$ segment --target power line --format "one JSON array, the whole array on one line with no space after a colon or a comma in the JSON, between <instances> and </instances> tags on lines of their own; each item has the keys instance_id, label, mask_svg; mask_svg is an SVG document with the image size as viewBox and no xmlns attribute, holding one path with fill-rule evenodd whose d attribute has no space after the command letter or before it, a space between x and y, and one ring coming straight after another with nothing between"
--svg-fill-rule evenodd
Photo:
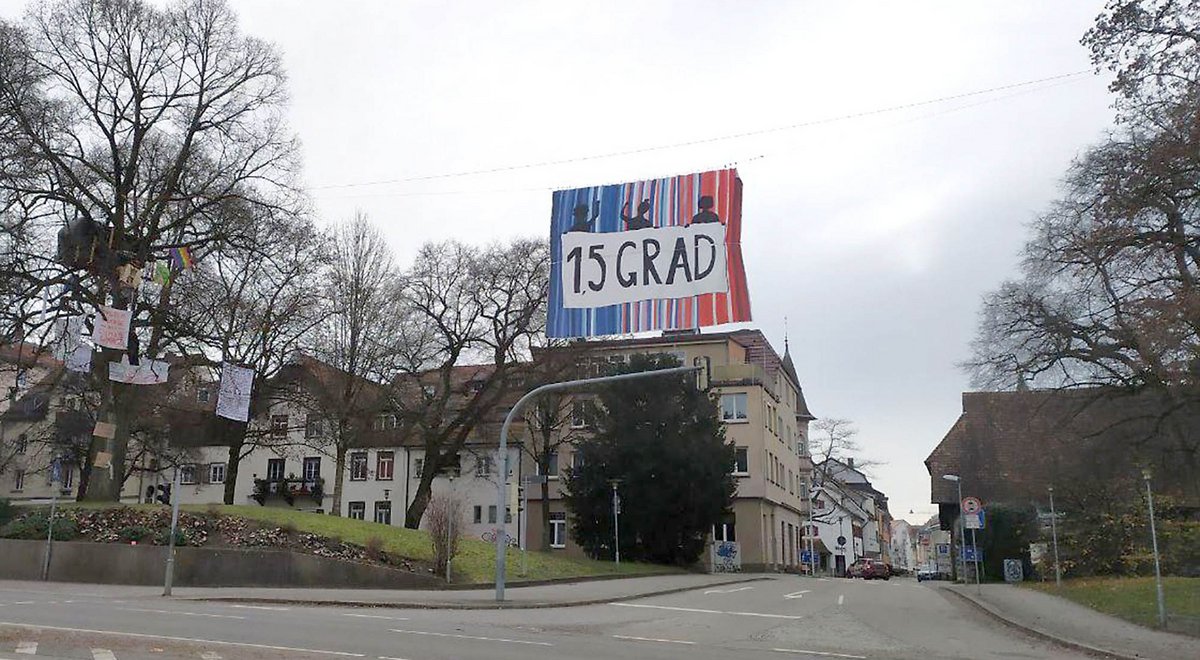
<instances>
[{"instance_id":1,"label":"power line","mask_svg":"<svg viewBox=\"0 0 1200 660\"><path fill-rule=\"evenodd\" d=\"M395 184L491 174L627 156L752 137L883 114L977 96L1069 78L1092 72L1089 68L1079 71L930 99L797 123L788 125L673 143L599 154L471 170L372 181L312 186L311 190L325 190Z\"/></svg>"}]
</instances>

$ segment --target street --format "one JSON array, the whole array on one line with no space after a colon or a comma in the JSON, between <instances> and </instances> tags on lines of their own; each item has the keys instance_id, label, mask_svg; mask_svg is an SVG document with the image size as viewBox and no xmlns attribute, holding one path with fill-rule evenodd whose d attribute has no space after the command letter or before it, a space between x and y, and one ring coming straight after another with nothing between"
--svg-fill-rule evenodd
<instances>
[{"instance_id":1,"label":"street","mask_svg":"<svg viewBox=\"0 0 1200 660\"><path fill-rule=\"evenodd\" d=\"M455 610L322 607L214 602L162 598L146 588L87 585L0 583L0 660L30 657L123 660L142 658L198 658L202 660L353 657L383 660L489 659L710 658L1066 658L1085 657L1020 635L940 593L940 588L898 578L887 582L778 576L772 579L594 606L499 610Z\"/></svg>"}]
</instances>

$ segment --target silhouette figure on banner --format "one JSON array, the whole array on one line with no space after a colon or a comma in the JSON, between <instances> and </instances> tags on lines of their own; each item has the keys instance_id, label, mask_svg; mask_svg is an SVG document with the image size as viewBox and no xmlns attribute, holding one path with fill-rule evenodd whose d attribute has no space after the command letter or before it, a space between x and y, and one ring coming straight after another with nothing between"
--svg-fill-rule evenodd
<instances>
[{"instance_id":1,"label":"silhouette figure on banner","mask_svg":"<svg viewBox=\"0 0 1200 660\"><path fill-rule=\"evenodd\" d=\"M712 209L714 205L714 201L712 196L705 195L700 197L698 204L700 211L692 217L691 224L710 223L720 223L720 218Z\"/></svg>"},{"instance_id":2,"label":"silhouette figure on banner","mask_svg":"<svg viewBox=\"0 0 1200 660\"><path fill-rule=\"evenodd\" d=\"M566 231L566 233L581 232L593 232L592 226L599 218L600 201L597 200L593 202L592 215L591 219L588 219L588 209L586 204L580 204L575 207L574 212L574 223Z\"/></svg>"},{"instance_id":3,"label":"silhouette figure on banner","mask_svg":"<svg viewBox=\"0 0 1200 660\"><path fill-rule=\"evenodd\" d=\"M622 217L628 230L644 229L653 227L653 223L647 216L651 209L651 203L649 199L645 199L639 204L637 217L632 217L628 216L629 208L628 200L622 210Z\"/></svg>"}]
</instances>

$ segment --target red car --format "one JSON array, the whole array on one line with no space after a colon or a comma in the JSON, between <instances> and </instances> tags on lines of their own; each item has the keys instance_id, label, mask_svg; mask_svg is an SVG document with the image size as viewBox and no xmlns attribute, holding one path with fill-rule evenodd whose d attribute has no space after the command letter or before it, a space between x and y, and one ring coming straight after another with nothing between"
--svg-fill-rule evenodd
<instances>
[{"instance_id":1,"label":"red car","mask_svg":"<svg viewBox=\"0 0 1200 660\"><path fill-rule=\"evenodd\" d=\"M890 571L888 565L873 559L865 558L852 563L847 570L847 577L853 578L858 577L865 579L882 579L886 580L890 579Z\"/></svg>"}]
</instances>

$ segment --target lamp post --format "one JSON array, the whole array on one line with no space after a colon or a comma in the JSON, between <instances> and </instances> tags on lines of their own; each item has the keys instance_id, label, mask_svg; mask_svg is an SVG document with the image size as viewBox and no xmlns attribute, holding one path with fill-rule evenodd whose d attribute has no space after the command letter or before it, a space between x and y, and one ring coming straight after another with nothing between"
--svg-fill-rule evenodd
<instances>
[{"instance_id":1,"label":"lamp post","mask_svg":"<svg viewBox=\"0 0 1200 660\"><path fill-rule=\"evenodd\" d=\"M953 474L944 474L943 479L957 483L959 515L959 543L960 547L959 552L959 578L965 580L962 573L965 573L965 562L962 549L965 547L965 522L963 519L961 508L963 498L962 494L961 477Z\"/></svg>"},{"instance_id":2,"label":"lamp post","mask_svg":"<svg viewBox=\"0 0 1200 660\"><path fill-rule=\"evenodd\" d=\"M1166 615L1164 595L1161 577L1159 552L1157 542L1153 501L1150 479L1152 474L1149 469L1144 469L1142 473L1146 485L1147 499L1153 553L1154 553L1158 616L1159 626L1165 628L1166 622Z\"/></svg>"},{"instance_id":3,"label":"lamp post","mask_svg":"<svg viewBox=\"0 0 1200 660\"><path fill-rule=\"evenodd\" d=\"M620 497L617 491L620 479L611 479L610 483L612 490L612 504L614 527L614 552L615 562L618 566L620 562L619 539L619 527Z\"/></svg>"},{"instance_id":4,"label":"lamp post","mask_svg":"<svg viewBox=\"0 0 1200 660\"><path fill-rule=\"evenodd\" d=\"M1050 503L1051 520L1054 560L1056 584L1056 588L1061 588L1061 575L1057 537L1056 528L1056 514L1053 497L1053 487L1048 487Z\"/></svg>"},{"instance_id":5,"label":"lamp post","mask_svg":"<svg viewBox=\"0 0 1200 660\"><path fill-rule=\"evenodd\" d=\"M449 483L449 497L446 503L447 511L447 534L446 557L446 580L448 584L451 583L451 563L453 552L453 526L455 514L457 507L454 492L454 476L452 472L448 477Z\"/></svg>"}]
</instances>

